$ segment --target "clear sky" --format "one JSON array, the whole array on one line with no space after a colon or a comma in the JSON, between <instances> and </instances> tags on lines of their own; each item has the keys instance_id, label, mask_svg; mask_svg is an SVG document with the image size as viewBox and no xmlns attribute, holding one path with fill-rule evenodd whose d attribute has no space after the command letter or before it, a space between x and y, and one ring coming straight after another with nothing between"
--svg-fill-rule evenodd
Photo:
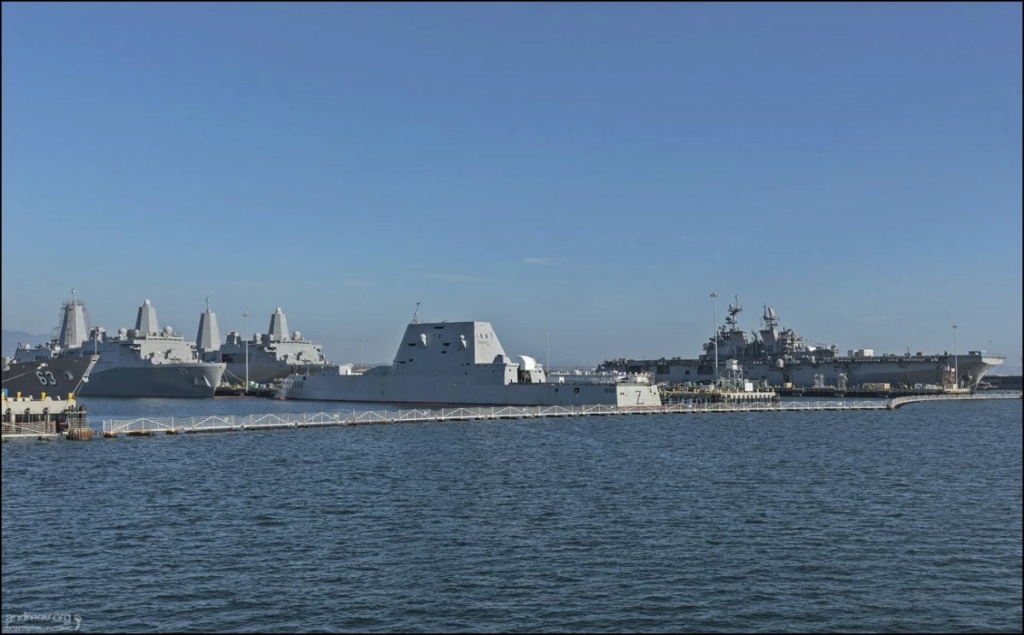
<instances>
[{"instance_id":1,"label":"clear sky","mask_svg":"<svg viewBox=\"0 0 1024 635\"><path fill-rule=\"evenodd\" d=\"M334 362L390 362L417 304L422 321L491 321L508 353L533 355L556 366L590 366L610 357L694 357L738 294L741 328L757 330L765 303L789 326L815 343L883 352L988 350L1007 356L1007 366L1020 368L1022 328L1022 16L1020 3L650 3L172 3L2 3L2 328L48 334L72 286L86 303L93 326L132 327L139 304L150 298L164 324L193 340L208 296L222 329L264 331L276 306Z\"/></svg>"}]
</instances>

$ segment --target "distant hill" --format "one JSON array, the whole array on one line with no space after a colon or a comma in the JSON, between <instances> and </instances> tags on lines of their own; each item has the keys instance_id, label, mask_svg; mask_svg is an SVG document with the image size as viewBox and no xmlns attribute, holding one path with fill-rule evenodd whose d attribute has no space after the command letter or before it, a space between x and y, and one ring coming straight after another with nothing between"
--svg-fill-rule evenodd
<instances>
[{"instance_id":1,"label":"distant hill","mask_svg":"<svg viewBox=\"0 0 1024 635\"><path fill-rule=\"evenodd\" d=\"M35 335L20 331L12 331L2 330L2 355L8 357L13 356L17 346L18 342L34 345L43 344L49 341L50 337L48 334L44 335Z\"/></svg>"}]
</instances>

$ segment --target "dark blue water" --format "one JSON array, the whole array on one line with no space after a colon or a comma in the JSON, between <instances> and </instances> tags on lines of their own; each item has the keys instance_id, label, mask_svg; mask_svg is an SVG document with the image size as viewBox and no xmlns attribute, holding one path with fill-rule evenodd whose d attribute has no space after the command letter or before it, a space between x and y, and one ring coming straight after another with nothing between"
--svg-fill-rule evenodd
<instances>
[{"instance_id":1,"label":"dark blue water","mask_svg":"<svg viewBox=\"0 0 1024 635\"><path fill-rule=\"evenodd\" d=\"M668 632L689 631L1021 631L1022 619L1022 432L1020 400L913 404L896 411L675 415L411 424L49 442L21 441L3 444L3 613L7 616L53 613L78 616L84 631ZM346 406L248 399L177 401L92 399L87 403L94 428L106 417L340 410Z\"/></svg>"}]
</instances>

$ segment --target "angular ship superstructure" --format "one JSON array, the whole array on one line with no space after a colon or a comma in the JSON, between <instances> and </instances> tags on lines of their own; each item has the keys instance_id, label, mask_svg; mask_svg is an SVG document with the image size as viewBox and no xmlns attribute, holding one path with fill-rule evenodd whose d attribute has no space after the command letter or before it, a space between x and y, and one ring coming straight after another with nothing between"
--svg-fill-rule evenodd
<instances>
[{"instance_id":1,"label":"angular ship superstructure","mask_svg":"<svg viewBox=\"0 0 1024 635\"><path fill-rule=\"evenodd\" d=\"M751 338L739 328L736 316L743 310L738 301L730 306L725 322L703 346L704 351L697 359L614 359L603 362L598 370L626 372L651 372L658 384L709 383L722 378L726 362L738 361L744 379L755 381L764 381L773 386L852 388L885 384L895 387L930 386L975 389L988 371L1006 359L980 351L971 351L966 354L875 355L871 349L852 350L842 357L835 346L821 346L808 343L792 329L780 327L774 308L764 307L762 329ZM717 357L719 373L714 365Z\"/></svg>"},{"instance_id":2,"label":"angular ship superstructure","mask_svg":"<svg viewBox=\"0 0 1024 635\"><path fill-rule=\"evenodd\" d=\"M63 304L60 335L44 345L33 347L19 347L14 355L17 362L29 362L78 356L83 357L99 356L86 383L81 388L81 396L146 397L212 397L225 371L225 364L200 361L194 343L185 340L168 326L160 330L155 309L147 299L139 309L134 329L121 328L116 336L110 338L102 327L88 329L85 306L72 295L72 299Z\"/></svg>"},{"instance_id":3,"label":"angular ship superstructure","mask_svg":"<svg viewBox=\"0 0 1024 635\"><path fill-rule=\"evenodd\" d=\"M279 306L271 316L268 333L255 333L248 342L237 332L230 332L222 345L216 317L207 304L206 311L202 314L197 339L197 348L202 359L206 361L224 362L226 366L225 382L241 384L247 380L252 383L265 384L284 378L293 373L314 373L333 365L324 358L321 346L303 338L299 331L289 334L286 315Z\"/></svg>"},{"instance_id":4,"label":"angular ship superstructure","mask_svg":"<svg viewBox=\"0 0 1024 635\"><path fill-rule=\"evenodd\" d=\"M660 406L661 402L657 385L636 383L577 383L549 382L541 365L531 356L518 356L518 362L506 353L489 322L470 321L466 322L421 323L415 318L408 324L392 365L372 368L361 374L342 374L350 367L334 367L311 375L293 374L284 383L280 396L291 399L445 405L575 405Z\"/></svg>"}]
</instances>

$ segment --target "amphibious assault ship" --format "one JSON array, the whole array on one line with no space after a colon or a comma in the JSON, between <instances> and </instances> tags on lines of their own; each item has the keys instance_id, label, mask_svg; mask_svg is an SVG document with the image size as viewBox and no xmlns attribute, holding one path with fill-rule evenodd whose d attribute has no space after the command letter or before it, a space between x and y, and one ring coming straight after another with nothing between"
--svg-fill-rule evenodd
<instances>
[{"instance_id":1,"label":"amphibious assault ship","mask_svg":"<svg viewBox=\"0 0 1024 635\"><path fill-rule=\"evenodd\" d=\"M289 399L445 405L573 405L660 406L659 387L648 383L571 383L547 381L544 369L533 357L522 355L514 359L506 353L490 323L482 321L421 323L416 316L407 327L391 366L374 367L361 374L350 374L348 365L323 370L316 374L292 374L284 382L279 396Z\"/></svg>"},{"instance_id":2,"label":"amphibious assault ship","mask_svg":"<svg viewBox=\"0 0 1024 635\"><path fill-rule=\"evenodd\" d=\"M266 384L294 373L307 374L332 366L325 358L320 346L302 337L299 331L289 334L286 315L279 306L271 316L268 333L255 333L248 342L236 331L228 333L225 342L221 345L216 315L210 310L208 298L207 309L201 316L197 340L197 347L201 358L205 361L226 363L225 381L236 384L249 383Z\"/></svg>"},{"instance_id":3,"label":"amphibious assault ship","mask_svg":"<svg viewBox=\"0 0 1024 635\"><path fill-rule=\"evenodd\" d=\"M34 347L19 347L14 354L17 362L45 362L66 357L83 357L100 356L80 392L82 396L142 397L212 397L224 374L225 364L200 361L194 343L185 340L170 327L159 328L155 309L147 299L139 309L134 330L121 328L116 336L108 338L103 327L88 328L85 306L75 298L72 290L72 299L62 304L62 318L58 336L46 344Z\"/></svg>"},{"instance_id":4,"label":"amphibious assault ship","mask_svg":"<svg viewBox=\"0 0 1024 635\"><path fill-rule=\"evenodd\" d=\"M990 368L1004 362L1005 358L988 354L984 351L971 351L966 354L888 354L876 356L871 349L850 350L846 356L840 355L837 347L811 344L790 328L780 328L777 315L773 307L765 306L762 318L763 327L751 338L738 326L737 315L743 310L738 301L730 305L725 322L703 346L704 351L697 359L665 358L640 360L621 358L604 361L597 369L603 371L650 372L659 384L712 383L724 376L725 363L736 360L744 378L751 381L764 381L775 387L825 387L850 388L870 386L910 387L923 386L975 389Z\"/></svg>"}]
</instances>

